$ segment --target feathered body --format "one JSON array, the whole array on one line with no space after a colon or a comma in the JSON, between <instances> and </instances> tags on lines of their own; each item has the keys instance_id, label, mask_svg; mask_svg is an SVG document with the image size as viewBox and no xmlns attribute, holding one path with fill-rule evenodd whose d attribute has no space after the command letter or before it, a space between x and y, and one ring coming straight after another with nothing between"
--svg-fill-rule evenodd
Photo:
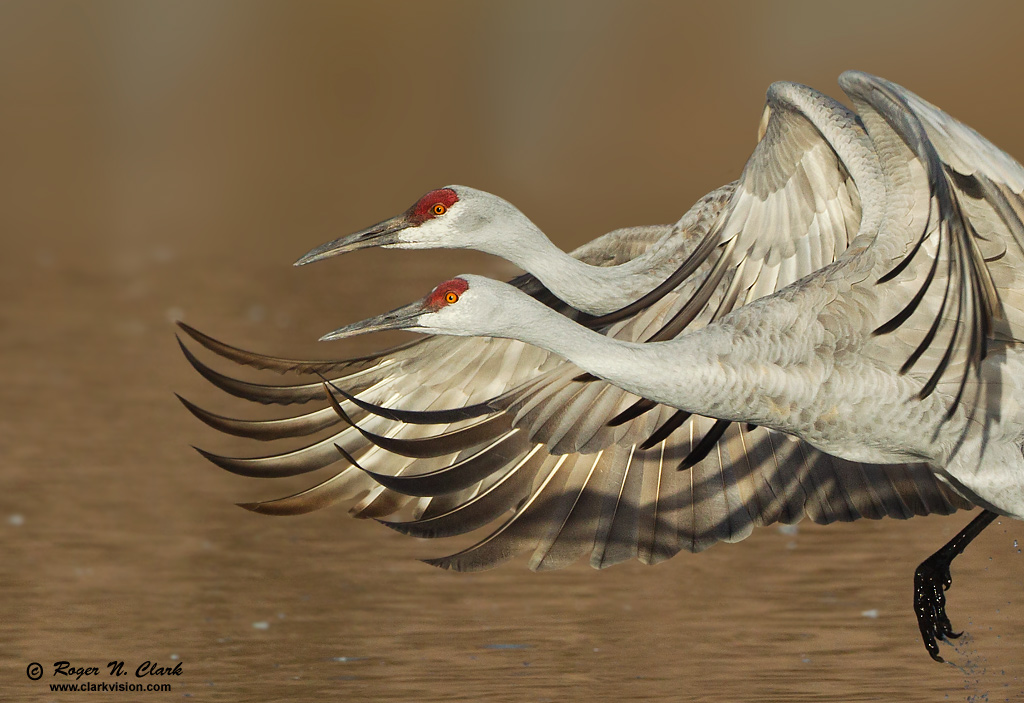
<instances>
[{"instance_id":1,"label":"feathered body","mask_svg":"<svg viewBox=\"0 0 1024 703\"><path fill-rule=\"evenodd\" d=\"M580 368L533 346L506 339L429 338L362 360L313 362L277 359L232 349L187 328L202 344L235 361L283 372L322 372L355 398L341 404L361 428L346 427L298 450L253 459L210 458L231 471L256 476L295 475L339 461L337 442L374 476L349 465L304 493L247 507L269 513L299 513L362 495L352 510L360 516L385 516L413 504L412 518L392 525L413 535L440 536L464 533L515 512L478 545L436 563L463 569L485 568L530 547L534 569L561 566L588 552L595 567L635 557L647 562L745 537L754 526L809 517L819 522L951 512L974 500L1012 512L1001 488L959 463L983 450L989 458L1012 447L1015 410L1003 406L979 420L978 409L1015 394L1014 334L1019 248L1006 246L1007 212L1019 207L1020 166L968 129L906 91L889 86L922 123L925 135L888 128L869 94L855 114L831 99L795 83L772 85L758 144L739 181L709 194L676 225L615 231L573 252L585 266L568 279L528 254L518 262L543 279L521 278L515 284L563 314L588 322L549 294L549 289L600 316L633 303L629 314L592 325L607 337L635 343L674 339L720 353L704 386L684 374L650 372L649 386L631 386L660 405L603 381L580 378ZM465 188L443 216L389 235L406 237L401 246L471 246L517 259L494 240L510 241L509 218L495 216L502 208L478 207L476 233L454 244L442 237L445 218L473 204L477 192ZM256 422L213 416L192 406L195 413L219 429L265 440L331 429L340 420L330 407L283 420ZM321 383L259 387L223 376L190 357L206 376L231 393L262 402L285 403L327 399ZM638 286L607 285L633 279L621 271L593 272L639 260L657 273ZM991 315L977 271L986 271L999 289L1000 315ZM982 236L967 238L949 228L958 206ZM645 291L679 269L687 274L640 307ZM987 320L989 345L983 364L970 338ZM597 305L582 277L619 295ZM387 409L436 414L382 415ZM904 315L886 334L873 331ZM440 412L465 406L477 409L463 414ZM986 402L966 402L975 393L985 393ZM386 450L366 435L388 438ZM719 421L749 419L761 426Z\"/></svg>"}]
</instances>

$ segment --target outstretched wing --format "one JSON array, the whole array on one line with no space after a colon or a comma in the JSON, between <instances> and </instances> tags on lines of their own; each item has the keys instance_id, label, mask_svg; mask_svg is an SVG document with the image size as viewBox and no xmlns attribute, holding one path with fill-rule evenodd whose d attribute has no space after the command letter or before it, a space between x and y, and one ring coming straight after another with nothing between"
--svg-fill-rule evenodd
<instances>
[{"instance_id":1,"label":"outstretched wing","mask_svg":"<svg viewBox=\"0 0 1024 703\"><path fill-rule=\"evenodd\" d=\"M981 251L999 291L1005 325L995 324L994 333L1014 339L1024 339L1024 305L1018 297L1024 286L1024 168L1018 162L968 126L956 120L935 106L900 86L888 82L888 88L901 97L920 121L948 177L951 190L973 229L975 243Z\"/></svg>"},{"instance_id":2,"label":"outstretched wing","mask_svg":"<svg viewBox=\"0 0 1024 703\"><path fill-rule=\"evenodd\" d=\"M857 117L842 104L800 84L778 82L769 88L758 142L722 213L712 223L698 246L690 246L681 268L690 272L679 284L646 301L610 333L631 341L663 341L704 325L755 299L774 293L839 258L857 234L861 223L860 193L843 160L861 152L871 147ZM587 404L590 393L581 396L555 395L556 388L576 376L567 376L541 391L567 404L550 412L569 419L567 434L557 438L556 452L600 449L591 436L579 437L579 431L587 434L595 423L582 420L594 414ZM630 406L612 419L616 426L656 407L651 401L636 398ZM605 400L628 395L623 391L604 390ZM684 421L684 431L693 429L696 417ZM551 437L542 433L535 438L550 443ZM689 225L687 232L699 232L699 226ZM616 321L621 316L613 314L605 317ZM679 222L688 222L693 210ZM601 383L591 376L584 377L593 383Z\"/></svg>"},{"instance_id":3,"label":"outstretched wing","mask_svg":"<svg viewBox=\"0 0 1024 703\"><path fill-rule=\"evenodd\" d=\"M1021 259L1020 189L1024 182L1020 166L970 129L899 86L867 74L848 72L839 81L854 101L878 151L888 190L884 223L861 259L870 268L878 291L861 291L877 302L869 306L871 315L881 323L876 329L877 343L867 345L864 352L920 381L917 399L924 400L939 390L934 402L944 402L945 412L931 414L940 425L962 410L968 419L998 395L1000 383L998 366L985 363L993 347L1000 349L1020 338L1021 287L1016 275Z\"/></svg>"},{"instance_id":4,"label":"outstretched wing","mask_svg":"<svg viewBox=\"0 0 1024 703\"><path fill-rule=\"evenodd\" d=\"M653 564L682 550L700 551L719 541L739 541L760 525L795 522L806 516L819 523L952 512L970 505L939 483L924 465L873 466L837 460L793 438L761 428L730 424L713 449L686 471L676 470L715 423L700 418L651 445L644 441L651 431L669 421L675 411L664 406L619 428L619 438L597 452L556 454L544 443L534 441L512 422L531 391L530 382L502 400L508 409L459 411L439 410L429 403L420 411L382 409L362 398L338 400L359 424L287 454L253 459L210 458L225 468L246 476L282 476L310 472L338 460L355 462L297 495L242 507L270 514L299 514L347 500L355 501L352 512L362 517L388 518L389 527L418 537L453 537L487 527L487 535L470 547L431 563L464 571L491 567L525 550L533 550L531 568L557 568L588 554L595 568L634 558ZM268 433L266 422L229 421L239 423L229 431L258 438L281 438L301 433L295 426ZM306 415L314 433L326 412L339 417L330 407ZM292 386L296 394L311 396L314 386L326 397L322 383ZM266 387L248 386L232 390L263 399ZM441 395L437 407L457 407L453 395ZM412 393L400 399L404 408L424 399ZM341 382L356 389L362 370ZM575 383L586 392L597 384ZM203 418L215 427L224 420ZM532 382L543 385L545 372ZM220 386L224 377L210 376Z\"/></svg>"},{"instance_id":5,"label":"outstretched wing","mask_svg":"<svg viewBox=\"0 0 1024 703\"><path fill-rule=\"evenodd\" d=\"M301 494L245 507L275 514L303 512L361 496L353 511L362 516L385 517L407 509L406 519L387 523L396 529L423 537L453 536L504 521L474 546L434 563L458 569L485 568L532 547L532 568L560 567L589 552L596 567L635 557L651 564L684 549L698 552L716 542L741 540L757 525L811 518L818 522L950 512L970 505L936 480L930 469L917 465L875 467L837 460L781 433L691 416L638 399L602 381L583 379L573 365L515 341L493 339L437 338L349 365L278 363L224 347L186 328L198 342L231 359L284 372L300 370L330 374L348 395L338 406L357 423L296 451L253 459L209 457L224 468L247 475L290 475L320 468L342 458L335 443L362 468L348 467ZM847 139L866 139L856 119L846 108L800 85L773 84L758 145L734 190L715 212L691 219L682 229L679 257L689 268L686 277L615 322L601 321L608 333L623 339L665 339L712 321L745 302L774 291L837 259L857 233L860 222L859 193L835 146L823 133L838 129ZM329 406L297 418L257 423L216 417L192 407L193 412L218 429L259 439L325 431L338 417ZM320 383L281 387L253 386L218 374L191 357L194 364L210 381L236 395L261 402L291 402L327 398ZM582 249L594 263L616 263L643 250L645 238L611 234ZM649 231L648 247L665 233ZM465 406L463 416L447 412Z\"/></svg>"},{"instance_id":6,"label":"outstretched wing","mask_svg":"<svg viewBox=\"0 0 1024 703\"><path fill-rule=\"evenodd\" d=\"M836 137L863 141L867 138L855 115L841 104L805 86L789 83L774 83L768 92L760 139L741 176L720 233L723 242L735 241L727 267L740 269L733 282L740 292L734 306L768 295L829 264L845 251L860 227L860 193L837 149Z\"/></svg>"}]
</instances>

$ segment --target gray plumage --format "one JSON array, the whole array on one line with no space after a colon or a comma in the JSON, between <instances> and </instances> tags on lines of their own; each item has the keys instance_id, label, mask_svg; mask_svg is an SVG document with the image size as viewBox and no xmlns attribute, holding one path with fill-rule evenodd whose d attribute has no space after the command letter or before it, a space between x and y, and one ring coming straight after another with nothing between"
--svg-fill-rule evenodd
<instances>
[{"instance_id":1,"label":"gray plumage","mask_svg":"<svg viewBox=\"0 0 1024 703\"><path fill-rule=\"evenodd\" d=\"M640 446L677 413L663 404L615 428L607 424L642 395L668 401L644 387L632 394L602 381L577 380L582 370L534 347L504 339L430 339L354 363L276 360L229 349L195 333L197 341L229 359L284 372L315 371L329 375L341 388L379 406L436 410L485 403L507 419L473 446L452 445L450 454L429 459L403 458L382 450L350 427L301 450L254 460L214 458L227 467L281 471L326 465L337 441L370 471L400 477L442 472L434 494L414 499L385 487L352 466L300 495L247 507L265 512L297 513L366 494L354 509L363 516L387 516L404 506L414 506L412 518L393 526L423 536L457 535L508 516L482 543L435 563L457 569L484 568L532 547L532 568L558 567L588 552L595 567L635 557L652 564L683 549L698 551L716 542L741 540L757 525L810 517L818 522L951 512L983 498L958 478L917 463L874 465L859 460L917 462L936 458L917 448L899 455L878 451L855 455L845 443L828 444L813 426L805 439L856 460L839 459L778 430L794 430L767 410L757 419L777 429L730 424L712 451L687 472L675 471L714 423L696 413L650 450ZM772 85L761 140L737 184L712 194L678 226L613 232L573 253L582 261L609 267L651 251L659 273L590 314L628 303L671 273L711 236L716 240L691 276L640 312L601 330L615 340L647 341L669 326L672 337L726 324L731 334L796 365L828 349L834 354L869 354L873 362L897 369L915 353L936 319L945 321L898 386L917 394L938 371L935 389L914 413L945 413L965 378L967 391L994 384L971 342L978 332L1005 346L1019 312L1015 303L1017 250L1008 258L1005 233L1019 231L1008 213L1020 211L1019 166L980 137L904 90L893 88L921 123L934 155L887 126L862 76L847 81L872 136L851 112L809 89L791 84ZM805 283L777 296L776 311L813 297L819 326L765 333L756 301L835 261L859 232L856 255L876 251L872 262L834 264L813 294ZM404 439L445 434L480 419L428 426L396 422L342 401L343 408L367 432ZM270 388L241 384L210 371L208 379L237 395L264 403L326 399L320 384ZM199 416L220 429L265 438L297 435L328 422L326 408L276 426ZM965 410L936 427L966 453L974 440ZM927 294L888 335L863 341L864 324L882 325L903 313L920 289ZM984 239L950 229L954 199ZM809 356L784 356L797 331L817 341ZM999 288L1005 325L989 314L988 279ZM970 291L943 310L930 286ZM919 255L887 284L873 285L913 251L919 238ZM475 480L493 466L501 467L477 481L455 480L468 465ZM866 201L874 203L876 220L864 224ZM544 291L527 279L519 284L543 299ZM911 225L897 235L890 228L902 216ZM549 289L563 289L541 265ZM989 346L987 360L1009 348ZM928 278L934 259L946 266ZM880 168L903 158L903 168ZM806 416L821 409L803 406Z\"/></svg>"}]
</instances>

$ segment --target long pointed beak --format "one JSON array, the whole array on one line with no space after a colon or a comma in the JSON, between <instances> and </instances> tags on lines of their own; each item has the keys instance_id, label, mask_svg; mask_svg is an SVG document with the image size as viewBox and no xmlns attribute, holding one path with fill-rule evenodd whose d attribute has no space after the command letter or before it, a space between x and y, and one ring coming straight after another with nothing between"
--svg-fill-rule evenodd
<instances>
[{"instance_id":1,"label":"long pointed beak","mask_svg":"<svg viewBox=\"0 0 1024 703\"><path fill-rule=\"evenodd\" d=\"M301 266L330 257L366 248L384 246L397 243L397 233L411 225L408 216L404 213L357 232L337 239L317 247L308 252L295 262L293 266Z\"/></svg>"},{"instance_id":2,"label":"long pointed beak","mask_svg":"<svg viewBox=\"0 0 1024 703\"><path fill-rule=\"evenodd\" d=\"M387 313L339 328L321 337L319 341L331 341L379 331L416 328L419 317L426 312L424 301L421 300L396 309Z\"/></svg>"}]
</instances>

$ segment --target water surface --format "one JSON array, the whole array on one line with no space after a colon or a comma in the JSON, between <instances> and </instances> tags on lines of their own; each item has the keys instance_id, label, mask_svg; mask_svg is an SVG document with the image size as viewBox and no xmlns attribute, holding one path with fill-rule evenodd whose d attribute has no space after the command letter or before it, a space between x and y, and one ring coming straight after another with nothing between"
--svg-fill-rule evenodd
<instances>
[{"instance_id":1,"label":"water surface","mask_svg":"<svg viewBox=\"0 0 1024 703\"><path fill-rule=\"evenodd\" d=\"M481 574L449 574L416 561L454 547L411 540L337 508L291 519L245 513L232 502L277 497L309 484L242 479L214 468L188 446L251 456L264 448L215 435L179 406L173 391L224 414L261 414L209 388L180 357L171 320L181 318L237 346L289 356L354 355L398 338L366 338L326 350L312 340L329 329L419 297L438 281L465 271L505 276L512 271L484 257L462 253L369 252L295 271L288 264L310 247L398 212L430 187L460 181L505 194L567 248L613 227L672 220L702 193L735 177L753 142L764 89L774 79L791 77L830 91L840 70L857 66L898 79L962 116L1020 157L1017 84L998 95L998 71L1019 65L1007 32L1021 23L967 18L934 4L928 31L907 31L922 16L889 8L888 22L812 17L793 4L767 11L664 6L640 17L628 5L451 6L443 24L426 5L287 5L107 3L72 12L33 3L6 3L0 13L0 75L6 98L0 121L5 151L0 168L0 386L2 390L0 498L0 699L21 701L80 700L86 695L48 692L52 661L95 667L123 659L129 672L146 660L183 668L170 693L96 694L94 700L351 701L869 701L1020 700L1024 692L1024 524L1004 520L984 533L956 563L948 611L965 636L943 666L928 659L910 609L912 569L969 521L969 515L756 532L750 539L651 567L630 563L597 573L584 563L556 573L531 574L522 559ZM954 35L985 76L957 64L934 67L934 47ZM42 682L25 676L30 662L45 664ZM715 55L719 74L701 69Z\"/></svg>"}]
</instances>

